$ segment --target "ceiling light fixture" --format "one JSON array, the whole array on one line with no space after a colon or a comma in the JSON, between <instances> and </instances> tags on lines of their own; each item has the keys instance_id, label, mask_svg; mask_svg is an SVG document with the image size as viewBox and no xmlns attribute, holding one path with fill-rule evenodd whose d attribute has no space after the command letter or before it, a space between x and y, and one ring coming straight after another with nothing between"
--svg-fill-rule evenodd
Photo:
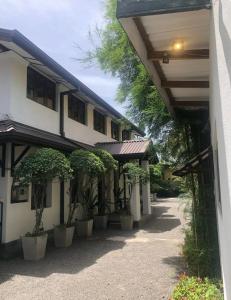
<instances>
[{"instance_id":1,"label":"ceiling light fixture","mask_svg":"<svg viewBox=\"0 0 231 300\"><path fill-rule=\"evenodd\" d=\"M174 42L173 41L172 50L177 52L184 51L184 41L182 40L176 40Z\"/></svg>"},{"instance_id":2,"label":"ceiling light fixture","mask_svg":"<svg viewBox=\"0 0 231 300\"><path fill-rule=\"evenodd\" d=\"M169 64L169 56L168 52L164 52L163 57L163 64Z\"/></svg>"}]
</instances>

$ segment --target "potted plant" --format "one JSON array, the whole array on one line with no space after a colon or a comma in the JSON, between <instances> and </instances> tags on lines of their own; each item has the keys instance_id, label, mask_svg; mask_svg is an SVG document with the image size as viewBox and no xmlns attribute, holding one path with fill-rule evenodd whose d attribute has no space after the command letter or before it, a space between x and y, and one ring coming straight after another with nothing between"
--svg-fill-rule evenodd
<instances>
[{"instance_id":1,"label":"potted plant","mask_svg":"<svg viewBox=\"0 0 231 300\"><path fill-rule=\"evenodd\" d=\"M58 177L63 180L69 177L72 171L68 159L66 159L65 155L56 150L48 148L41 148L34 153L27 156L16 169L14 173L14 181L16 181L22 186L27 186L31 183L33 185L32 192L32 199L35 210L35 224L32 233L27 233L22 239L22 244L24 256L24 259L29 260L37 260L43 258L45 255L47 240L47 234L42 227L42 218L44 210L44 204L46 196L47 183Z\"/></svg>"},{"instance_id":2,"label":"potted plant","mask_svg":"<svg viewBox=\"0 0 231 300\"><path fill-rule=\"evenodd\" d=\"M77 220L76 225L77 236L84 237L92 235L93 221L93 211L96 205L97 200L97 196L95 193L95 179L105 172L105 168L103 163L100 158L93 153L89 151L81 150L75 150L70 156L70 160L71 166L74 172L74 180L77 186L76 193L78 201L82 208L82 218Z\"/></svg>"},{"instance_id":3,"label":"potted plant","mask_svg":"<svg viewBox=\"0 0 231 300\"><path fill-rule=\"evenodd\" d=\"M131 209L132 193L134 185L138 182L145 182L147 181L149 177L149 173L138 165L138 164L129 162L131 163L126 163L123 167L123 173L126 175L127 179L128 189L129 193L129 197L125 199L124 200L124 206L120 213L120 217L121 227L122 230L131 230L133 227L133 217L131 213Z\"/></svg>"},{"instance_id":4,"label":"potted plant","mask_svg":"<svg viewBox=\"0 0 231 300\"><path fill-rule=\"evenodd\" d=\"M59 248L62 248L71 246L72 244L75 229L74 218L74 214L78 206L78 200L76 191L77 187L76 188L75 182L73 182L72 178L70 178L69 199L69 208L67 222L58 226L56 226L54 230L54 234L55 246Z\"/></svg>"},{"instance_id":5,"label":"potted plant","mask_svg":"<svg viewBox=\"0 0 231 300\"><path fill-rule=\"evenodd\" d=\"M114 159L110 153L105 150L101 149L94 149L94 154L98 156L101 160L103 163L105 168L105 172L98 178L98 180L101 185L102 194L98 195L98 200L96 204L98 209L97 213L98 214L94 216L94 228L97 229L105 229L107 228L108 218L108 213L110 213L111 209L110 204L111 206L110 192L111 194L111 173L112 171L117 169L118 165L118 162Z\"/></svg>"}]
</instances>

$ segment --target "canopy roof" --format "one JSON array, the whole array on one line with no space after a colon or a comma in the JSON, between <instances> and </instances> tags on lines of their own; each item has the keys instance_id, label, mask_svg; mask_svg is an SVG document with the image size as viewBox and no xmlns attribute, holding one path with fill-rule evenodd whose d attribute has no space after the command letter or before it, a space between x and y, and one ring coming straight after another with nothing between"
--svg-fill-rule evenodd
<instances>
[{"instance_id":1,"label":"canopy roof","mask_svg":"<svg viewBox=\"0 0 231 300\"><path fill-rule=\"evenodd\" d=\"M161 95L164 99L170 111L173 113L178 109L191 110L207 109L209 98L209 30L210 0L204 0L143 0L138 1L132 0L118 0L117 16L141 60L146 67ZM182 50L177 52L173 50L173 46L176 41L180 41L183 46Z\"/></svg>"},{"instance_id":2,"label":"canopy roof","mask_svg":"<svg viewBox=\"0 0 231 300\"><path fill-rule=\"evenodd\" d=\"M185 164L184 166L177 170L173 172L173 175L176 176L181 176L181 177L186 175L189 173L194 171L201 163L202 162L208 158L212 153L212 149L213 148L209 147L205 149L196 156L194 157Z\"/></svg>"},{"instance_id":3,"label":"canopy roof","mask_svg":"<svg viewBox=\"0 0 231 300\"><path fill-rule=\"evenodd\" d=\"M72 151L77 148L91 149L94 148L89 145L71 140L63 137L59 135L54 134L26 125L10 120L0 121L0 142L12 141L23 142L23 143L36 145L48 147L52 147L68 151Z\"/></svg>"},{"instance_id":4,"label":"canopy roof","mask_svg":"<svg viewBox=\"0 0 231 300\"><path fill-rule=\"evenodd\" d=\"M147 156L148 156L148 152L151 141L149 140L128 140L130 141L117 142L101 143L97 143L96 146L105 150L112 154L115 158L122 159L127 159L132 158L136 159L143 158Z\"/></svg>"}]
</instances>

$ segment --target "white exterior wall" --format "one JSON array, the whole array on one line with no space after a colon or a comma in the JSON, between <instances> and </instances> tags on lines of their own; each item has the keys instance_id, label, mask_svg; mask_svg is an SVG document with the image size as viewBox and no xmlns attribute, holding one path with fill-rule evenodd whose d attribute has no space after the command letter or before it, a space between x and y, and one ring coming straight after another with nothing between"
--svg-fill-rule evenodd
<instances>
[{"instance_id":1,"label":"white exterior wall","mask_svg":"<svg viewBox=\"0 0 231 300\"><path fill-rule=\"evenodd\" d=\"M106 120L106 126L107 124L106 131L107 135L94 130L93 124L94 124L93 116L94 106L90 104L87 105L87 125L82 124L72 119L68 118L68 100L66 95L64 98L64 128L65 136L74 140L88 144L93 145L97 143L104 142L110 142L115 141L115 140L111 138L111 118L107 117Z\"/></svg>"},{"instance_id":2,"label":"white exterior wall","mask_svg":"<svg viewBox=\"0 0 231 300\"><path fill-rule=\"evenodd\" d=\"M7 144L6 170L5 177L0 177L0 198L3 203L4 207L3 222L3 229L2 231L3 235L2 239L2 243L7 243L18 239L27 233L32 231L35 223L35 211L31 209L31 186L29 189L29 196L27 202L17 203L11 203L11 192L12 178L10 172L10 161L11 145ZM42 220L44 229L47 230L53 229L54 225L58 225L60 222L60 182L57 178L52 182L51 189L51 207L44 209L43 219ZM69 206L68 205L68 198L66 195L65 200L65 207ZM35 148L32 148L28 154L35 151ZM16 153L16 157L20 153Z\"/></svg>"},{"instance_id":3,"label":"white exterior wall","mask_svg":"<svg viewBox=\"0 0 231 300\"><path fill-rule=\"evenodd\" d=\"M222 270L225 292L225 300L231 300L231 258L230 254L231 244L231 160L231 17L231 0L220 0L218 1L213 1L213 9L211 12L211 25L210 56L211 68L210 72L211 76L210 81L210 102L211 135L214 152L215 175L216 179L215 183L217 206L217 211L219 238ZM216 157L215 152L218 149L219 156L220 191L221 199L221 210L219 203L219 196L218 171L216 168Z\"/></svg>"},{"instance_id":4,"label":"white exterior wall","mask_svg":"<svg viewBox=\"0 0 231 300\"><path fill-rule=\"evenodd\" d=\"M2 119L6 116L15 121L43 130L48 131L55 134L59 134L59 110L60 92L68 89L61 85L56 85L57 87L56 110L50 109L32 100L27 98L27 71L28 63L20 57L11 51L0 53L0 102L1 108L0 119ZM68 101L67 96L65 96L64 105L64 129L66 136L71 139L92 145L98 142L103 142L116 141L111 138L111 118L106 116L106 123L107 127L106 134L101 134L93 129L93 114L94 106L90 104L87 105L87 125L84 125L69 118L68 117Z\"/></svg>"}]
</instances>

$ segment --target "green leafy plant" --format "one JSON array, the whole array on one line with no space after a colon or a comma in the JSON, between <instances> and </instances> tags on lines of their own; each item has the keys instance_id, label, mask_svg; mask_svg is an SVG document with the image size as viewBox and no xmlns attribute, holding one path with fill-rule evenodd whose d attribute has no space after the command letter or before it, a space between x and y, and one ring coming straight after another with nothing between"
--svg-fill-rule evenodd
<instances>
[{"instance_id":1,"label":"green leafy plant","mask_svg":"<svg viewBox=\"0 0 231 300\"><path fill-rule=\"evenodd\" d=\"M96 205L97 199L94 193L94 184L95 178L100 177L106 170L104 165L100 158L92 152L83 150L76 150L70 154L70 163L72 168L74 172L73 186L76 192L72 193L73 200L73 204L70 209L69 214L69 220L73 219L74 212L76 208L78 203L80 203L83 209L85 218L87 219L92 218L92 213L93 209Z\"/></svg>"},{"instance_id":2,"label":"green leafy plant","mask_svg":"<svg viewBox=\"0 0 231 300\"><path fill-rule=\"evenodd\" d=\"M203 279L195 277L189 277L185 275L181 275L180 278L179 282L173 292L171 300L223 300L222 290L221 283L210 280L207 278Z\"/></svg>"},{"instance_id":3,"label":"green leafy plant","mask_svg":"<svg viewBox=\"0 0 231 300\"><path fill-rule=\"evenodd\" d=\"M136 163L132 163L130 162L123 165L123 173L127 176L128 182L129 197L126 200L125 198L124 212L129 215L131 214L130 205L132 195L132 191L134 184L138 183L136 182L144 183L148 181L149 179L149 172L148 172L141 167Z\"/></svg>"},{"instance_id":4,"label":"green leafy plant","mask_svg":"<svg viewBox=\"0 0 231 300\"><path fill-rule=\"evenodd\" d=\"M101 174L101 175L98 179L99 183L103 184L102 185L102 193L98 198L97 205L98 211L98 215L103 216L108 212L110 212L110 205L111 203L110 194L112 182L110 174L113 170L117 170L118 166L118 163L113 157L110 153L105 150L99 148L95 149L94 149L93 153L100 158L103 163L105 168L105 172Z\"/></svg>"},{"instance_id":5,"label":"green leafy plant","mask_svg":"<svg viewBox=\"0 0 231 300\"><path fill-rule=\"evenodd\" d=\"M41 232L42 217L44 209L44 205L46 194L47 183L52 181L54 178L58 178L62 180L69 180L72 176L72 170L69 161L64 154L56 150L49 148L41 148L34 153L27 156L16 169L14 173L14 181L16 181L22 186L27 186L30 184L34 184L32 191L32 197L35 208L35 213L36 219L34 228L31 235L35 236L39 235Z\"/></svg>"}]
</instances>

